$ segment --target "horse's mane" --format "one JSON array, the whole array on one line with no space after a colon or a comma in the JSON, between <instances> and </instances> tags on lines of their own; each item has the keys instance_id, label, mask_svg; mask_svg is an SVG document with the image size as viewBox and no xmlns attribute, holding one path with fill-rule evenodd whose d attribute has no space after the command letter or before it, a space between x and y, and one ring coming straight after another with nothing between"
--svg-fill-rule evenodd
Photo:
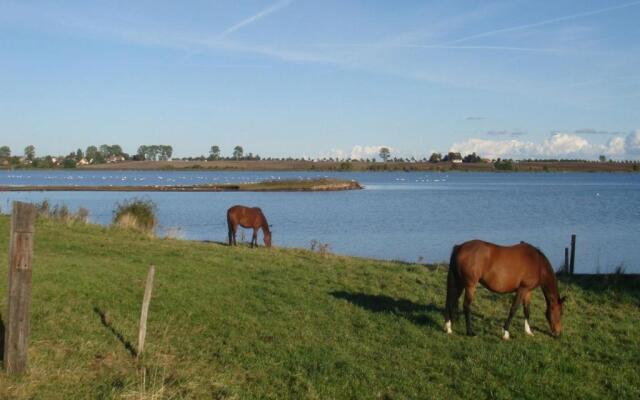
<instances>
[{"instance_id":1,"label":"horse's mane","mask_svg":"<svg viewBox=\"0 0 640 400\"><path fill-rule=\"evenodd\" d=\"M261 226L263 230L263 232L268 233L270 232L270 230L268 222L266 217L260 208L256 207L255 209L257 210L262 217L262 224Z\"/></svg>"},{"instance_id":2,"label":"horse's mane","mask_svg":"<svg viewBox=\"0 0 640 400\"><path fill-rule=\"evenodd\" d=\"M543 261L543 265L541 269L541 278L542 288L545 298L547 302L551 301L551 297L555 297L555 301L559 300L559 294L555 272L548 258L538 247L531 245L527 243L530 247L534 249Z\"/></svg>"},{"instance_id":3,"label":"horse's mane","mask_svg":"<svg viewBox=\"0 0 640 400\"><path fill-rule=\"evenodd\" d=\"M555 272L552 267L550 262L546 255L541 251L539 247L532 245L532 244L525 241L520 241L520 244L525 244L536 251L538 255L542 258L547 267L550 268L551 272Z\"/></svg>"}]
</instances>

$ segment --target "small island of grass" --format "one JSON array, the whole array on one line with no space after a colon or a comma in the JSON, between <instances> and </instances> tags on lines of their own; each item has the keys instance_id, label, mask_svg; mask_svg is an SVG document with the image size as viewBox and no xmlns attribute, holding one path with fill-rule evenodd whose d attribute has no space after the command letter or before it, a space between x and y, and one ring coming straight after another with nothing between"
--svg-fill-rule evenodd
<instances>
[{"instance_id":1,"label":"small island of grass","mask_svg":"<svg viewBox=\"0 0 640 400\"><path fill-rule=\"evenodd\" d=\"M265 181L246 183L183 185L153 185L135 186L113 185L90 186L50 185L0 186L0 192L33 191L100 191L123 192L214 192L237 191L263 192L290 191L338 191L363 189L362 185L355 181L331 179L315 179L311 180L287 180Z\"/></svg>"}]
</instances>

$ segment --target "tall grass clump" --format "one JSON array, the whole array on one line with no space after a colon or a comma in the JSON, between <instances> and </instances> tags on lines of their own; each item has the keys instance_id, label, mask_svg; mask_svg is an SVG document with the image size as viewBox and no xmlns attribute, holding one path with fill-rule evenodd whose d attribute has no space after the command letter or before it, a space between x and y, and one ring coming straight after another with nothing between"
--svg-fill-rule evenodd
<instances>
[{"instance_id":1,"label":"tall grass clump","mask_svg":"<svg viewBox=\"0 0 640 400\"><path fill-rule=\"evenodd\" d=\"M310 248L312 252L316 252L316 251L323 257L327 257L330 253L330 247L329 243L323 243L315 239L310 242Z\"/></svg>"},{"instance_id":2,"label":"tall grass clump","mask_svg":"<svg viewBox=\"0 0 640 400\"><path fill-rule=\"evenodd\" d=\"M157 225L156 206L151 200L132 199L117 204L114 214L113 223L116 226L131 229L152 235Z\"/></svg>"},{"instance_id":3,"label":"tall grass clump","mask_svg":"<svg viewBox=\"0 0 640 400\"><path fill-rule=\"evenodd\" d=\"M38 217L67 224L76 223L89 223L89 213L88 209L81 207L75 212L70 211L66 204L59 204L51 205L48 200L43 200L42 202L34 204Z\"/></svg>"}]
</instances>

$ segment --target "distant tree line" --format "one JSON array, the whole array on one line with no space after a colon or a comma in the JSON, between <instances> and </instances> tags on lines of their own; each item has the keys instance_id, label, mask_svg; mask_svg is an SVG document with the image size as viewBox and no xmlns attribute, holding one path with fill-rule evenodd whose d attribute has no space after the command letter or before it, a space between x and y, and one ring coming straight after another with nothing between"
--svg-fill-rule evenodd
<instances>
[{"instance_id":1,"label":"distant tree line","mask_svg":"<svg viewBox=\"0 0 640 400\"><path fill-rule=\"evenodd\" d=\"M24 148L22 156L13 155L9 146L0 146L0 165L9 166L29 167L40 168L53 168L58 167L73 168L80 164L97 164L109 162L123 161L129 159L129 155L124 153L120 145L110 145L105 144L98 146L88 146L84 153L81 148L71 152L65 156L61 155L56 156L48 155L37 158L35 145L29 145Z\"/></svg>"},{"instance_id":2,"label":"distant tree line","mask_svg":"<svg viewBox=\"0 0 640 400\"><path fill-rule=\"evenodd\" d=\"M173 152L172 146L168 145L141 145L138 149L134 160L144 160L161 161L165 161L170 160Z\"/></svg>"},{"instance_id":3,"label":"distant tree line","mask_svg":"<svg viewBox=\"0 0 640 400\"><path fill-rule=\"evenodd\" d=\"M238 145L234 147L231 157L223 157L222 155L220 146L214 145L210 147L208 158L203 155L198 157L184 157L180 160L187 161L207 161L230 160L246 160L250 161L263 159L259 155L255 155L250 152L245 154L242 146Z\"/></svg>"},{"instance_id":4,"label":"distant tree line","mask_svg":"<svg viewBox=\"0 0 640 400\"><path fill-rule=\"evenodd\" d=\"M128 160L137 161L149 160L154 161L180 160L201 162L222 160L231 161L235 160L252 161L259 160L289 162L311 162L340 163L335 169L344 170L352 170L352 163L370 163L373 170L385 170L387 163L405 164L418 163L490 163L498 170L510 170L515 168L513 160L507 159L487 160L474 152L463 156L460 152L449 152L445 154L434 152L428 157L418 159L414 157L392 157L391 149L387 147L379 147L377 155L383 162L378 165L375 157L366 158L336 157L309 158L299 157L272 157L264 158L250 152L246 153L241 145L235 146L229 156L223 156L220 145L211 145L208 154L194 157L172 158L174 148L170 145L142 145L138 147L136 154L131 157L117 144L103 144L98 146L90 145L84 150L78 149L65 156L48 156L37 157L35 145L29 145L24 148L22 155L13 155L9 146L4 145L0 146L0 167L73 168L79 165L114 163ZM607 162L606 157L601 155L598 161L591 160L561 159L529 159L521 161L537 162ZM636 165L639 161L618 161ZM608 162L613 162L610 158Z\"/></svg>"}]
</instances>

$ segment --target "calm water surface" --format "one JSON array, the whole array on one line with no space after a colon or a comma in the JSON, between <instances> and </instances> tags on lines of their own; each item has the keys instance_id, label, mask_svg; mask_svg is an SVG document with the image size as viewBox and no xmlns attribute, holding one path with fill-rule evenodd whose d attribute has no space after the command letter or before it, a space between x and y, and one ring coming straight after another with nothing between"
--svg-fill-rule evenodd
<instances>
[{"instance_id":1,"label":"calm water surface","mask_svg":"<svg viewBox=\"0 0 640 400\"><path fill-rule=\"evenodd\" d=\"M90 209L92 222L109 224L116 203L135 197L153 200L158 205L160 235L171 234L187 239L226 241L226 209L235 204L261 206L272 225L275 245L308 248L312 240L330 244L331 251L343 254L410 261L436 262L448 259L453 244L476 238L510 245L523 240L539 246L555 266L561 265L572 233L577 234L576 271L581 272L607 272L622 264L628 272L640 272L640 174L576 173L353 173L299 172L117 171L2 171L0 175L0 185L162 185L239 182L280 179L310 179L320 177L334 177L359 180L367 188L361 191L318 193L149 193L85 192L0 192L0 210L8 212L11 200L34 201L48 200L54 204L66 204L71 208L84 207Z\"/></svg>"}]
</instances>

